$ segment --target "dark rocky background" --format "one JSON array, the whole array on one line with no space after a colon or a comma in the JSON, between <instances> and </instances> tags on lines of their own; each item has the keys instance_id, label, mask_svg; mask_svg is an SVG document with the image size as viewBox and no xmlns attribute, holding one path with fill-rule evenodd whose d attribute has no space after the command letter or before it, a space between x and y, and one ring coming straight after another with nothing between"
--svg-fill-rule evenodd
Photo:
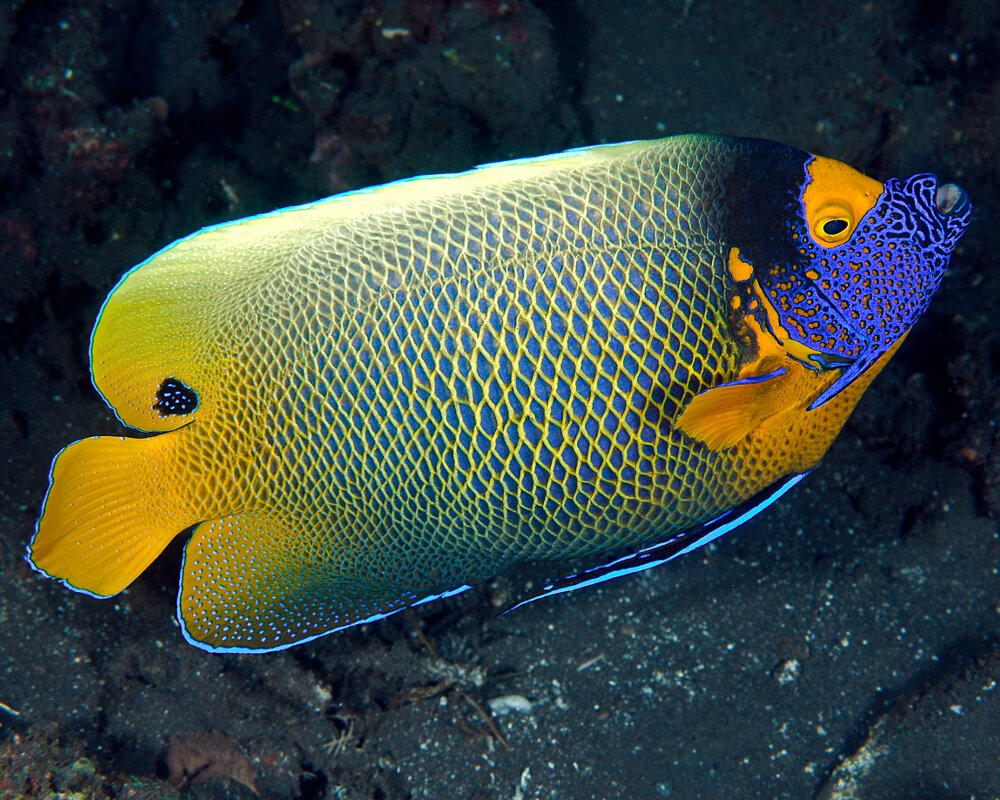
<instances>
[{"instance_id":1,"label":"dark rocky background","mask_svg":"<svg viewBox=\"0 0 1000 800\"><path fill-rule=\"evenodd\" d=\"M285 0L14 2L0 6L0 796L4 798L255 798L503 798L979 798L1000 796L1000 442L997 130L1000 126L1000 11L996 2L754 2L694 0ZM495 618L495 609L567 564L528 568L454 599L272 656L213 656L189 647L172 621L180 550L176 546L124 595L100 603L35 576L21 559L44 494L50 457L74 438L120 430L88 381L87 339L100 302L122 273L154 250L201 226L376 182L581 145L690 131L763 136L843 159L879 178L930 170L965 186L976 206L974 221L929 312L864 400L819 471L764 517L715 545L666 568Z\"/></svg>"}]
</instances>

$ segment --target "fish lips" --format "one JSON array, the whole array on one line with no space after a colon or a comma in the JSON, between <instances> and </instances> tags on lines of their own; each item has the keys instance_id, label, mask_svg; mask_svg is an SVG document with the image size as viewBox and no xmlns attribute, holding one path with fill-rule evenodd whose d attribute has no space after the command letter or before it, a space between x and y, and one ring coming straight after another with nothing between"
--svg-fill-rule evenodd
<instances>
[{"instance_id":1,"label":"fish lips","mask_svg":"<svg viewBox=\"0 0 1000 800\"><path fill-rule=\"evenodd\" d=\"M895 221L890 218L890 236L908 236L919 246L931 249L928 260L938 256L948 257L971 221L972 204L964 190L955 183L939 183L936 174L917 174L903 181L892 179L885 184L888 202L893 206L894 217L904 219L904 225L891 225Z\"/></svg>"},{"instance_id":2,"label":"fish lips","mask_svg":"<svg viewBox=\"0 0 1000 800\"><path fill-rule=\"evenodd\" d=\"M935 206L939 214L944 217L955 215L960 215L968 205L971 212L971 204L965 191L955 183L945 183L938 186L935 192L934 199Z\"/></svg>"},{"instance_id":3,"label":"fish lips","mask_svg":"<svg viewBox=\"0 0 1000 800\"><path fill-rule=\"evenodd\" d=\"M940 218L944 220L947 233L945 239L952 250L971 222L972 204L966 192L956 184L950 182L938 185L934 193L934 207Z\"/></svg>"}]
</instances>

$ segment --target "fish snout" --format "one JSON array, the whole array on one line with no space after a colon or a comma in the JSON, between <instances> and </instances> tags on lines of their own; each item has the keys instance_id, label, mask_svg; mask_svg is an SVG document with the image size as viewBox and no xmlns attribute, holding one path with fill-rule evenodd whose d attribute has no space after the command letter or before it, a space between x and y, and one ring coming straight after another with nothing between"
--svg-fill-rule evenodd
<instances>
[{"instance_id":1,"label":"fish snout","mask_svg":"<svg viewBox=\"0 0 1000 800\"><path fill-rule=\"evenodd\" d=\"M946 217L955 214L961 213L968 202L968 198L964 190L954 183L945 183L938 186L935 192L934 200L936 208L939 214Z\"/></svg>"},{"instance_id":2,"label":"fish snout","mask_svg":"<svg viewBox=\"0 0 1000 800\"><path fill-rule=\"evenodd\" d=\"M935 259L935 270L943 271L947 265L947 256L954 248L971 222L972 204L965 191L954 183L939 183L936 175L925 173L915 175L903 181L891 178L886 184L888 198L886 203L887 219L899 215L890 227L898 237L910 240L919 248L931 250L923 257Z\"/></svg>"}]
</instances>

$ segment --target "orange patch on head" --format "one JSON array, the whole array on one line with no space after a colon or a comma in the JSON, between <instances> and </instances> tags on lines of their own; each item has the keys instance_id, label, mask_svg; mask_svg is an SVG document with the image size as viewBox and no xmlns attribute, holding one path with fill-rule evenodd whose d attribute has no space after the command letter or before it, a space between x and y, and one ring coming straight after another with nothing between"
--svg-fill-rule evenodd
<instances>
[{"instance_id":1,"label":"orange patch on head","mask_svg":"<svg viewBox=\"0 0 1000 800\"><path fill-rule=\"evenodd\" d=\"M728 266L733 279L738 282L744 282L750 279L753 275L753 265L741 258L739 247L732 247L729 253Z\"/></svg>"},{"instance_id":2,"label":"orange patch on head","mask_svg":"<svg viewBox=\"0 0 1000 800\"><path fill-rule=\"evenodd\" d=\"M848 240L859 222L874 206L885 189L881 183L836 160L818 156L806 165L810 180L803 193L803 202L810 235L822 247L834 247Z\"/></svg>"}]
</instances>

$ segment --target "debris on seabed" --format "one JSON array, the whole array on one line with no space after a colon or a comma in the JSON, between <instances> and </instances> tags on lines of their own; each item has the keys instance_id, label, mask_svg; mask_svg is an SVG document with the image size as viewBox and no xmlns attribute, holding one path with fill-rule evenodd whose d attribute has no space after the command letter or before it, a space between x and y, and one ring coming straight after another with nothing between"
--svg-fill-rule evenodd
<instances>
[{"instance_id":1,"label":"debris on seabed","mask_svg":"<svg viewBox=\"0 0 1000 800\"><path fill-rule=\"evenodd\" d=\"M231 184L226 181L224 177L219 177L219 183L222 191L226 198L230 212L234 211L236 207L240 206L241 201L237 193Z\"/></svg>"},{"instance_id":2,"label":"debris on seabed","mask_svg":"<svg viewBox=\"0 0 1000 800\"><path fill-rule=\"evenodd\" d=\"M522 695L518 694L509 694L502 696L498 696L487 701L487 705L494 714L502 716L512 712L521 713L529 713L533 707L534 703Z\"/></svg>"},{"instance_id":3,"label":"debris on seabed","mask_svg":"<svg viewBox=\"0 0 1000 800\"><path fill-rule=\"evenodd\" d=\"M844 761L834 770L829 779L816 796L822 800L848 800L860 796L860 782L873 768L877 759L889 753L889 746L883 742L885 726L881 720L873 728L862 747Z\"/></svg>"},{"instance_id":4,"label":"debris on seabed","mask_svg":"<svg viewBox=\"0 0 1000 800\"><path fill-rule=\"evenodd\" d=\"M596 656L585 661L578 665L576 669L577 672L581 672L595 665L605 658L604 653L602 652Z\"/></svg>"},{"instance_id":5,"label":"debris on seabed","mask_svg":"<svg viewBox=\"0 0 1000 800\"><path fill-rule=\"evenodd\" d=\"M530 778L530 767L526 767L522 772L516 791L511 800L524 800Z\"/></svg>"},{"instance_id":6,"label":"debris on seabed","mask_svg":"<svg viewBox=\"0 0 1000 800\"><path fill-rule=\"evenodd\" d=\"M801 669L802 665L800 660L796 658L790 658L780 663L771 673L774 680L781 686L785 686L797 680L801 673Z\"/></svg>"},{"instance_id":7,"label":"debris on seabed","mask_svg":"<svg viewBox=\"0 0 1000 800\"><path fill-rule=\"evenodd\" d=\"M383 27L381 30L381 35L388 40L410 37L411 33L409 29L404 27Z\"/></svg>"}]
</instances>

